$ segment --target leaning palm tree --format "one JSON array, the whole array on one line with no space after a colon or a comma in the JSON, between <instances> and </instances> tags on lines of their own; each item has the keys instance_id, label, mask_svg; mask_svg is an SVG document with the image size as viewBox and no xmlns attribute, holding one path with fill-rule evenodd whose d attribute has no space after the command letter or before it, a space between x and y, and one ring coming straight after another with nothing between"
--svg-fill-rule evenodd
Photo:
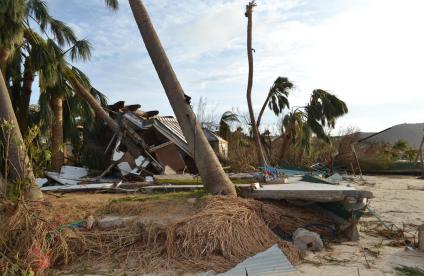
<instances>
[{"instance_id":1,"label":"leaning palm tree","mask_svg":"<svg viewBox=\"0 0 424 276\"><path fill-rule=\"evenodd\" d=\"M10 172L12 179L16 182L20 182L20 184L26 184L24 187L24 197L28 200L42 200L43 197L41 192L35 182L35 177L33 173L31 164L26 151L25 147L16 117L12 107L12 105L6 85L0 69L0 119L11 124L12 128L10 129L13 140L10 142L3 139L5 136L3 132L1 136L2 144L7 145L7 149L8 160L2 160L5 162L10 162L11 168Z\"/></svg>"},{"instance_id":2,"label":"leaning palm tree","mask_svg":"<svg viewBox=\"0 0 424 276\"><path fill-rule=\"evenodd\" d=\"M330 140L324 129L325 127L334 128L335 126L336 119L342 116L348 112L348 109L345 103L334 95L320 89L313 90L310 101L306 106L294 108L291 112L284 117L283 122L283 126L284 130L282 147L280 153L280 160L283 159L287 151L290 142L296 134L302 138L302 142L305 146L309 145L309 141L312 133L314 133L318 138L323 140L329 144Z\"/></svg>"},{"instance_id":3,"label":"leaning palm tree","mask_svg":"<svg viewBox=\"0 0 424 276\"><path fill-rule=\"evenodd\" d=\"M273 111L276 116L278 116L282 113L285 108L289 108L289 103L288 98L290 90L295 86L285 77L278 77L274 82L269 91L266 99L259 113L257 121L257 127L259 128L262 117L265 110L267 106Z\"/></svg>"},{"instance_id":4,"label":"leaning palm tree","mask_svg":"<svg viewBox=\"0 0 424 276\"><path fill-rule=\"evenodd\" d=\"M136 22L148 52L163 86L169 101L183 132L194 155L194 159L206 189L213 194L217 194L236 195L235 187L225 173L202 130L201 126L197 120L193 111L185 96L184 91L179 82L159 39L144 5L141 0L128 0ZM105 0L105 4L114 9L118 7L118 0ZM84 90L83 86L79 85L77 81L74 81L74 85ZM83 94L89 99L87 93ZM102 113L98 108L95 110ZM103 114L99 116L105 117Z\"/></svg>"}]
</instances>

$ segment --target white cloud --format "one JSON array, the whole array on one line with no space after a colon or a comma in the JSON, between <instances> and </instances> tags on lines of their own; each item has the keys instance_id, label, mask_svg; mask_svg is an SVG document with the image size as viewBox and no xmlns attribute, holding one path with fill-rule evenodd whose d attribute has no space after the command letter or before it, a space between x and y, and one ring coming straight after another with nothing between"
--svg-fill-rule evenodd
<instances>
[{"instance_id":1,"label":"white cloud","mask_svg":"<svg viewBox=\"0 0 424 276\"><path fill-rule=\"evenodd\" d=\"M424 39L421 34L424 21L421 12L424 8L424 0L361 0L353 1L258 0L254 15L254 42L255 54L254 103L258 109L261 105L269 87L277 76L286 76L295 82L296 90L291 98L292 104L304 104L313 88L326 89L335 93L348 103L351 111L340 123L355 124L365 130L372 130L400 122L415 121L420 114L418 106L410 107L410 102L423 102L424 85L421 79L424 63ZM235 107L245 111L245 95L247 72L246 43L246 20L244 10L247 1L233 0L192 0L182 1L160 0L146 0L145 4L182 85L195 100L202 96L206 97L216 103L218 113ZM81 65L92 78L96 86L109 95L111 101L125 99L133 103L138 102L147 108L158 108L168 115L171 110L156 74L145 49L126 1L121 1L121 9L115 13L106 10L101 0L73 0L67 1L47 0L53 11L66 22L71 22L78 34L89 39L94 46L92 62ZM272 112L265 112L264 123L269 125L277 121Z\"/></svg>"}]
</instances>

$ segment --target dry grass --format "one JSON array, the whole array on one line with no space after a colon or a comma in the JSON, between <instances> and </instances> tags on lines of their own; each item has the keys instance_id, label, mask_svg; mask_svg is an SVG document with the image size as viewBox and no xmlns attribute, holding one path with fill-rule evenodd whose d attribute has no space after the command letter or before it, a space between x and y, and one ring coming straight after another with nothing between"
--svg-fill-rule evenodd
<instances>
[{"instance_id":1,"label":"dry grass","mask_svg":"<svg viewBox=\"0 0 424 276\"><path fill-rule=\"evenodd\" d=\"M0 267L3 261L10 271L15 264L25 270L31 269L41 274L45 269L73 263L79 269L85 266L94 267L98 265L111 268L124 267L125 271L131 271L135 273L166 271L185 271L194 272L212 270L220 272L225 271L248 257L256 254L278 243L291 262L295 264L301 260L301 254L291 243L280 240L271 229L277 228L291 234L296 229L308 223L331 223L314 212L274 203L265 203L249 199L209 196L193 203L181 198L170 200L125 201L117 200L111 203L103 198L98 200L97 204L90 198L73 203L73 211L86 208L83 214L85 216L95 213L133 214L141 218L120 228L108 230L102 230L95 228L90 230L82 228L78 230L61 227L65 222L55 220L50 211L64 203L59 199L50 199L48 206L28 206L20 203L17 208L9 210L7 222L1 230L2 243L1 250L5 257L0 259ZM65 211L63 215L73 219L78 218L73 214Z\"/></svg>"},{"instance_id":2,"label":"dry grass","mask_svg":"<svg viewBox=\"0 0 424 276\"><path fill-rule=\"evenodd\" d=\"M4 275L18 275L32 271L40 275L48 268L55 265L61 265L69 263L73 257L73 252L69 250L69 242L78 237L74 235L70 230L57 228L63 222L56 220L45 220L41 215L41 210L44 207L40 204L32 205L21 202L19 204L13 205L7 205L5 212L1 214L1 218L2 224L0 230L0 264L0 272Z\"/></svg>"},{"instance_id":3,"label":"dry grass","mask_svg":"<svg viewBox=\"0 0 424 276\"><path fill-rule=\"evenodd\" d=\"M235 199L224 197L210 197L203 202L198 213L169 226L168 230L166 251L169 259L175 259L186 266L190 264L194 268L201 270L213 269L215 271L221 272L226 270L248 257L265 250L276 243L281 243L284 251L290 260L294 263L298 263L301 257L299 251L286 242L280 240L271 230L266 224L264 220L249 205L255 201L244 200L239 198ZM191 262L195 259L195 263Z\"/></svg>"},{"instance_id":4,"label":"dry grass","mask_svg":"<svg viewBox=\"0 0 424 276\"><path fill-rule=\"evenodd\" d=\"M362 221L360 231L365 233L368 235L376 237L381 237L390 240L389 245L394 247L413 246L417 246L417 237L418 227L414 225L408 225L404 224L400 227L394 224L390 224L388 229L384 227L381 223L373 221Z\"/></svg>"}]
</instances>

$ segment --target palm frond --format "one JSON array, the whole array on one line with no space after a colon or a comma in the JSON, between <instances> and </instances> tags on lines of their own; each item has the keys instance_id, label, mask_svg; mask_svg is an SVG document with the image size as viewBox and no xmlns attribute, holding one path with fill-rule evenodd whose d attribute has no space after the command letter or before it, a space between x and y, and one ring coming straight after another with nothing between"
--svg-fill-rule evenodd
<instances>
[{"instance_id":1,"label":"palm frond","mask_svg":"<svg viewBox=\"0 0 424 276\"><path fill-rule=\"evenodd\" d=\"M23 37L23 25L22 23L24 20L27 12L24 0L2 0L0 6L0 47L7 49L13 49L15 44L21 44Z\"/></svg>"},{"instance_id":2,"label":"palm frond","mask_svg":"<svg viewBox=\"0 0 424 276\"><path fill-rule=\"evenodd\" d=\"M106 95L102 93L93 87L91 87L90 92L101 105L102 106L104 107L107 106L108 102Z\"/></svg>"},{"instance_id":3,"label":"palm frond","mask_svg":"<svg viewBox=\"0 0 424 276\"><path fill-rule=\"evenodd\" d=\"M119 6L119 4L118 0L105 0L105 2L106 6L112 9L113 10L117 10Z\"/></svg>"},{"instance_id":4,"label":"palm frond","mask_svg":"<svg viewBox=\"0 0 424 276\"><path fill-rule=\"evenodd\" d=\"M91 46L88 40L82 39L84 40L79 40L71 47L70 52L71 59L72 61L79 60L86 61L84 60L89 60L91 56Z\"/></svg>"},{"instance_id":5,"label":"palm frond","mask_svg":"<svg viewBox=\"0 0 424 276\"><path fill-rule=\"evenodd\" d=\"M63 46L66 44L71 45L75 44L78 40L72 29L63 22L59 20L49 17L49 22L50 30L53 35L59 46Z\"/></svg>"},{"instance_id":6,"label":"palm frond","mask_svg":"<svg viewBox=\"0 0 424 276\"><path fill-rule=\"evenodd\" d=\"M231 111L226 111L226 113L225 111L221 117L221 120L227 122L227 123L236 122L240 122L238 115Z\"/></svg>"},{"instance_id":7,"label":"palm frond","mask_svg":"<svg viewBox=\"0 0 424 276\"><path fill-rule=\"evenodd\" d=\"M274 82L273 86L270 89L268 95L269 100L268 105L269 109L271 109L277 116L281 114L285 108L289 108L289 100L288 102L289 91L295 86L285 77L278 77Z\"/></svg>"},{"instance_id":8,"label":"palm frond","mask_svg":"<svg viewBox=\"0 0 424 276\"><path fill-rule=\"evenodd\" d=\"M325 132L323 126L320 124L315 120L311 118L310 117L307 121L307 125L308 125L312 132L316 134L318 138L326 142L326 143L330 143L330 139L329 138Z\"/></svg>"},{"instance_id":9,"label":"palm frond","mask_svg":"<svg viewBox=\"0 0 424 276\"><path fill-rule=\"evenodd\" d=\"M339 99L335 95L331 94L324 90L320 89L317 89L313 91L310 102L308 105L309 108L308 111L309 116L321 121L321 124L324 126L328 125L329 127L334 128L336 119L342 116L348 112L348 109L346 103Z\"/></svg>"},{"instance_id":10,"label":"palm frond","mask_svg":"<svg viewBox=\"0 0 424 276\"><path fill-rule=\"evenodd\" d=\"M225 111L221 117L219 124L219 133L224 139L228 138L229 135L231 131L231 127L230 124L236 122L240 122L238 115L231 111Z\"/></svg>"},{"instance_id":11,"label":"palm frond","mask_svg":"<svg viewBox=\"0 0 424 276\"><path fill-rule=\"evenodd\" d=\"M27 3L27 7L29 15L33 17L37 22L42 30L45 31L50 18L46 2L41 0L29 0Z\"/></svg>"}]
</instances>

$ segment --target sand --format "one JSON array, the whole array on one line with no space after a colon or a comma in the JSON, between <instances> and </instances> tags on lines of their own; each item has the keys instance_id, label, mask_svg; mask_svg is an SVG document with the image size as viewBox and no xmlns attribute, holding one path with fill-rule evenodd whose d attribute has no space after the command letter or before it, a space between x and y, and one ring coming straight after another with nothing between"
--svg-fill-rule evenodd
<instances>
[{"instance_id":1,"label":"sand","mask_svg":"<svg viewBox=\"0 0 424 276\"><path fill-rule=\"evenodd\" d=\"M286 275L292 276L297 275L341 275L345 276L354 275L396 275L393 268L400 265L413 266L421 266L424 270L424 252L419 252L412 250L407 250L404 246L400 247L393 247L388 245L390 241L380 237L373 237L362 231L364 227L367 223L377 223L376 217L365 217L361 219L360 238L359 242L346 242L339 244L333 244L330 248L316 254L312 254L308 255L304 263L296 267L297 271ZM400 227L405 224L409 227L413 228L424 223L424 191L408 190L408 185L416 187L424 187L424 181L412 176L365 176L366 181L375 185L358 186L360 189L373 191L375 198L371 199L370 206L388 224L394 224Z\"/></svg>"}]
</instances>

